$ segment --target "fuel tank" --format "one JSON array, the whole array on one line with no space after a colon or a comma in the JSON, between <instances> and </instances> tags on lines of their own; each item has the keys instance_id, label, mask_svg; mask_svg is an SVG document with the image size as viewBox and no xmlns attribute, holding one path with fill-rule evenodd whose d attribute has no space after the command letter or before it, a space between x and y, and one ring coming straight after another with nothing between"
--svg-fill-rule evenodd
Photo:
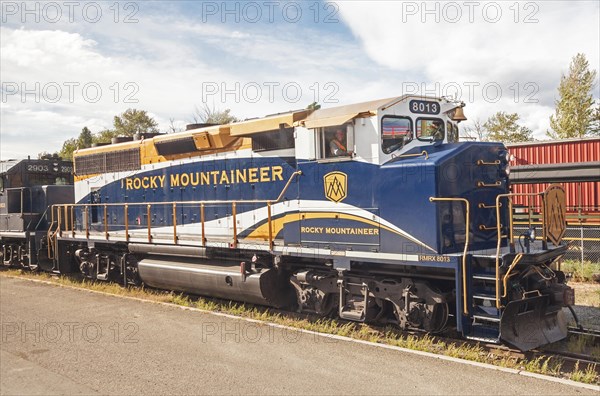
<instances>
[{"instance_id":1,"label":"fuel tank","mask_svg":"<svg viewBox=\"0 0 600 396\"><path fill-rule=\"evenodd\" d=\"M218 264L209 260L187 257L155 255L150 255L138 262L139 276L146 285L157 288L178 291L199 295L227 299L280 308L292 305L296 299L287 275L276 268L262 268L241 270L240 264L235 262L219 260Z\"/></svg>"}]
</instances>

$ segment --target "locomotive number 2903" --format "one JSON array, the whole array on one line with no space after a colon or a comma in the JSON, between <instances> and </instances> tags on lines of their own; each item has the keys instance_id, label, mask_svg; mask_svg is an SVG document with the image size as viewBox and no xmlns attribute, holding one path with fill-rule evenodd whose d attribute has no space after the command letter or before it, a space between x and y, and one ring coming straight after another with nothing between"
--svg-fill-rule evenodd
<instances>
[{"instance_id":1,"label":"locomotive number 2903","mask_svg":"<svg viewBox=\"0 0 600 396\"><path fill-rule=\"evenodd\" d=\"M47 172L50 170L49 169L48 165L36 164L29 164L31 165L27 165L27 171L32 172Z\"/></svg>"}]
</instances>

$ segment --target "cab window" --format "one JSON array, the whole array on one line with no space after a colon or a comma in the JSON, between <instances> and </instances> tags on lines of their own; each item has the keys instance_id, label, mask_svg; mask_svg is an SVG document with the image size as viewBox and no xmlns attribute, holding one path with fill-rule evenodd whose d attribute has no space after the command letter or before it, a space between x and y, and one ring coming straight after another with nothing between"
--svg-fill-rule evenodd
<instances>
[{"instance_id":1,"label":"cab window","mask_svg":"<svg viewBox=\"0 0 600 396\"><path fill-rule=\"evenodd\" d=\"M441 119L433 118L418 118L416 123L417 125L416 132L418 140L427 141L434 141L443 140L445 135L444 123Z\"/></svg>"},{"instance_id":2,"label":"cab window","mask_svg":"<svg viewBox=\"0 0 600 396\"><path fill-rule=\"evenodd\" d=\"M406 117L384 116L382 119L382 151L387 154L389 154L399 149L412 140L413 135L412 120Z\"/></svg>"},{"instance_id":3,"label":"cab window","mask_svg":"<svg viewBox=\"0 0 600 396\"><path fill-rule=\"evenodd\" d=\"M354 127L350 124L345 124L329 127L321 128L320 133L320 158L328 159L332 158L352 158L354 147Z\"/></svg>"}]
</instances>

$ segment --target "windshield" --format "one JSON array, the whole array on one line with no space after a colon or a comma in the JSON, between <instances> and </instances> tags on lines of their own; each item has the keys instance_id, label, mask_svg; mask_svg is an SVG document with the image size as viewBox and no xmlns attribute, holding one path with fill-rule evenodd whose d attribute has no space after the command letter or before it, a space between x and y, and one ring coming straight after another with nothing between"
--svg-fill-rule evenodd
<instances>
[{"instance_id":1,"label":"windshield","mask_svg":"<svg viewBox=\"0 0 600 396\"><path fill-rule=\"evenodd\" d=\"M389 154L403 147L407 143L411 141L413 136L412 129L412 122L410 118L403 117L385 116L382 120L382 149L384 153Z\"/></svg>"}]
</instances>

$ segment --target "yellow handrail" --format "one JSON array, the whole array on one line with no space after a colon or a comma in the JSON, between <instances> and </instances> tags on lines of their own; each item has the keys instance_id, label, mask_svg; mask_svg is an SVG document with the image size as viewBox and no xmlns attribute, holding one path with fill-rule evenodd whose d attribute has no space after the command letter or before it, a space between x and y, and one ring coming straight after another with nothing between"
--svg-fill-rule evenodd
<instances>
[{"instance_id":1,"label":"yellow handrail","mask_svg":"<svg viewBox=\"0 0 600 396\"><path fill-rule=\"evenodd\" d=\"M108 207L123 207L125 219L125 240L130 241L129 233L128 212L129 206L137 206L146 205L148 217L148 242L152 239L151 234L150 217L151 213L150 211L151 205L172 205L174 218L173 229L173 242L178 244L176 212L177 205L200 205L202 234L202 245L206 246L205 221L205 205L210 204L232 204L233 224L234 239L233 246L237 246L237 213L236 209L238 204L247 204L266 203L270 209L272 204L280 202L283 198L291 183L296 176L302 175L302 171L295 171L290 176L282 190L275 200L217 200L195 201L163 202L147 202L109 203L87 204L57 204L52 206L51 210L56 209L59 216L59 226L61 211L66 211L70 205L72 211L76 207L84 207L84 221L86 238L89 238L88 212L89 208L102 206L105 212L104 219L104 228L105 238L108 238L107 229L108 226L106 212ZM270 247L274 243L270 237ZM272 222L269 218L269 228Z\"/></svg>"},{"instance_id":2,"label":"yellow handrail","mask_svg":"<svg viewBox=\"0 0 600 396\"><path fill-rule=\"evenodd\" d=\"M502 235L501 219L500 212L501 204L500 200L506 197L509 201L509 209L512 211L508 213L509 221L509 226L508 239L510 244L514 243L512 230L513 226L512 207L512 198L517 196L526 197L533 197L542 195L544 193L509 193L505 194L500 194L496 196L496 211L497 233L497 245L495 263L496 300L496 308L501 309L500 292L500 265L499 265L501 249Z\"/></svg>"},{"instance_id":3,"label":"yellow handrail","mask_svg":"<svg viewBox=\"0 0 600 396\"><path fill-rule=\"evenodd\" d=\"M172 212L173 218L173 243L176 244L178 243L177 232L177 203L173 203L172 205L172 209L173 213Z\"/></svg>"},{"instance_id":4,"label":"yellow handrail","mask_svg":"<svg viewBox=\"0 0 600 396\"><path fill-rule=\"evenodd\" d=\"M50 207L51 215L51 220L50 225L47 232L47 241L48 259L51 260L55 257L54 256L51 252L51 244L50 246L51 239L52 229L54 225L55 221L54 220L54 207Z\"/></svg>"},{"instance_id":5,"label":"yellow handrail","mask_svg":"<svg viewBox=\"0 0 600 396\"><path fill-rule=\"evenodd\" d=\"M465 235L465 243L463 255L462 260L462 269L463 291L463 310L464 314L468 314L467 303L467 294L466 265L468 249L469 242L470 226L470 204L468 200L464 198L443 198L429 197L430 202L439 201L452 201L463 202L466 208L465 223L466 230Z\"/></svg>"},{"instance_id":6,"label":"yellow handrail","mask_svg":"<svg viewBox=\"0 0 600 396\"><path fill-rule=\"evenodd\" d=\"M395 156L394 157L394 158L398 158L413 157L425 156L425 160L429 159L428 152L424 150L423 151L419 153L407 154L403 154Z\"/></svg>"},{"instance_id":7,"label":"yellow handrail","mask_svg":"<svg viewBox=\"0 0 600 396\"><path fill-rule=\"evenodd\" d=\"M503 278L503 296L501 297L505 298L507 295L507 284L510 274L513 269L519 262L522 258L524 253L520 253L516 255L506 273Z\"/></svg>"},{"instance_id":8,"label":"yellow handrail","mask_svg":"<svg viewBox=\"0 0 600 396\"><path fill-rule=\"evenodd\" d=\"M500 160L496 160L492 162L487 162L481 159L477 161L477 164L478 166L487 165L491 166L498 165L502 162Z\"/></svg>"}]
</instances>

